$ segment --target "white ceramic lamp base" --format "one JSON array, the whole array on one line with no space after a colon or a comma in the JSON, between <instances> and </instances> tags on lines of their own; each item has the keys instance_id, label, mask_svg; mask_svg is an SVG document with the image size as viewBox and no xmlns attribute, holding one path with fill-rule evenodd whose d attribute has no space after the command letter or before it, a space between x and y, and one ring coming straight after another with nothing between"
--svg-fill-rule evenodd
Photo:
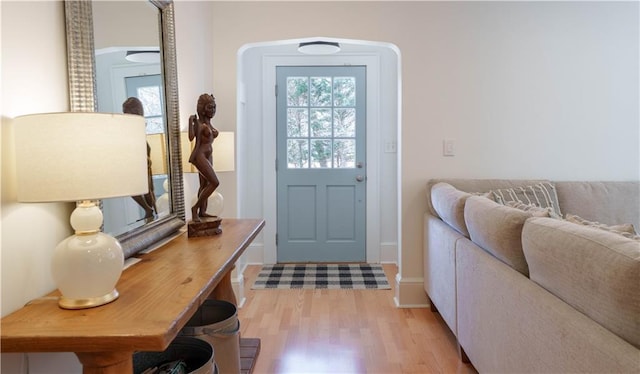
<instances>
[{"instance_id":1,"label":"white ceramic lamp base","mask_svg":"<svg viewBox=\"0 0 640 374\"><path fill-rule=\"evenodd\" d=\"M62 295L59 301L60 307L67 309L81 309L94 307L106 304L115 300L119 295L115 286L122 272L124 261L123 251L119 242L114 238L99 231L102 221L102 213L94 202L82 202L71 215L71 226L76 230L76 234L65 239L55 248L52 264L52 274L55 282Z\"/></svg>"},{"instance_id":2,"label":"white ceramic lamp base","mask_svg":"<svg viewBox=\"0 0 640 374\"><path fill-rule=\"evenodd\" d=\"M212 216L220 217L223 211L224 207L224 199L222 195L218 191L214 191L211 195L207 200L207 214L214 215ZM197 200L197 196L194 196L191 201L191 207L195 204Z\"/></svg>"}]
</instances>

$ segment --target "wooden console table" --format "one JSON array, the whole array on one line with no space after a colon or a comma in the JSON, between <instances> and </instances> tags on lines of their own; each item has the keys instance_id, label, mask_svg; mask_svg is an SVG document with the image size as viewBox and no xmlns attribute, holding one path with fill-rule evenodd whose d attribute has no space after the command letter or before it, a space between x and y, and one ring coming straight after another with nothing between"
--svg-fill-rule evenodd
<instances>
[{"instance_id":1,"label":"wooden console table","mask_svg":"<svg viewBox=\"0 0 640 374\"><path fill-rule=\"evenodd\" d=\"M223 299L235 303L235 297L231 288L230 274L235 263L264 226L264 221L255 219L223 219L224 233L216 236L188 238L186 232L150 253L139 256L140 261L124 271L117 285L120 297L112 303L95 308L78 310L65 310L58 307L56 291L42 298L37 299L1 320L0 347L2 352L75 352L83 366L83 373L121 374L133 372L132 354L137 351L164 351L203 302L208 298Z\"/></svg>"}]
</instances>

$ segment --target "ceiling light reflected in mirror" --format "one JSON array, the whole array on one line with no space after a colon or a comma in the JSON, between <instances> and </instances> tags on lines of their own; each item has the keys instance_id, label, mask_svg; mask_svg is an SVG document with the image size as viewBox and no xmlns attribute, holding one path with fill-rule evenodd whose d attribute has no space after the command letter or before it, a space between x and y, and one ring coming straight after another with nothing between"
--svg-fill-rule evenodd
<instances>
[{"instance_id":1,"label":"ceiling light reflected in mirror","mask_svg":"<svg viewBox=\"0 0 640 374\"><path fill-rule=\"evenodd\" d=\"M160 55L159 51L127 51L125 58L127 61L141 63L160 63Z\"/></svg>"}]
</instances>

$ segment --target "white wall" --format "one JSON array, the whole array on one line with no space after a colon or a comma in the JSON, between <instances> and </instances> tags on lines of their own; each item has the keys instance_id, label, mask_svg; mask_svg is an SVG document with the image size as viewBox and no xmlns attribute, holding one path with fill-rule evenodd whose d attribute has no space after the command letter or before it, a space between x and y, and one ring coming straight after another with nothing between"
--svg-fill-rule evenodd
<instances>
[{"instance_id":1,"label":"white wall","mask_svg":"<svg viewBox=\"0 0 640 374\"><path fill-rule=\"evenodd\" d=\"M425 183L431 177L485 177L570 179L640 179L638 100L638 2L632 2L247 2L215 1L212 20L214 85L219 92L218 104L224 108L236 105L236 52L245 44L322 35L329 37L380 41L395 44L402 52L402 133L401 144L402 184L399 292L397 296L403 306L426 303L422 286L422 217L426 210ZM455 138L457 155L453 157L442 157L443 138ZM227 111L218 118L225 123L236 123L235 111Z\"/></svg>"},{"instance_id":2,"label":"white wall","mask_svg":"<svg viewBox=\"0 0 640 374\"><path fill-rule=\"evenodd\" d=\"M11 119L19 115L42 112L68 111L69 107L64 9L62 1L4 1L0 2L1 32L1 93L2 161L1 249L1 311L4 316L21 307L30 300L41 296L55 289L50 270L51 254L55 245L71 233L69 217L74 204L23 204L16 201L15 173L11 127ZM211 59L213 50L201 46L211 44L210 24L210 2L176 2L175 7L176 41L179 47L178 54L180 104L181 118L194 111L197 96L212 89ZM41 353L37 354L1 354L1 373L24 373L28 364L30 373L81 373L81 367L75 355L68 353ZM233 215L235 203L231 202L229 210Z\"/></svg>"},{"instance_id":3,"label":"white wall","mask_svg":"<svg viewBox=\"0 0 640 374\"><path fill-rule=\"evenodd\" d=\"M72 232L68 221L73 204L17 204L16 193L11 119L19 115L43 112L68 111L67 73L63 6L61 2L2 2L0 4L1 14L2 54L1 58L2 82L1 116L2 124L2 160L1 251L2 317L23 306L29 300L42 296L55 288L50 271L51 254L56 244ZM2 354L2 373L20 373L26 356L20 354ZM79 369L79 364L72 354L61 354L65 363L58 367L62 370ZM29 360L34 374L47 365L43 356L35 354Z\"/></svg>"}]
</instances>

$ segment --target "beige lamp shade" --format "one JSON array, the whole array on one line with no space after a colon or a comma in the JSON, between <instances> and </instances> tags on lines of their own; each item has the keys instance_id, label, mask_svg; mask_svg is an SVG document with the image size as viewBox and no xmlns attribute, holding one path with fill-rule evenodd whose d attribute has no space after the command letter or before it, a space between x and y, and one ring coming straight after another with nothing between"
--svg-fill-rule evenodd
<instances>
[{"instance_id":1,"label":"beige lamp shade","mask_svg":"<svg viewBox=\"0 0 640 374\"><path fill-rule=\"evenodd\" d=\"M182 164L182 168L184 173L198 173L198 171L193 164L189 163L189 159L194 146L195 140L192 142L189 140L188 133L184 132L180 133L181 150Z\"/></svg>"},{"instance_id":2,"label":"beige lamp shade","mask_svg":"<svg viewBox=\"0 0 640 374\"><path fill-rule=\"evenodd\" d=\"M150 148L150 152L151 168L153 175L162 175L167 174L167 162L168 158L167 153L167 148L166 137L164 133L159 133L155 134L147 134L147 142Z\"/></svg>"},{"instance_id":3,"label":"beige lamp shade","mask_svg":"<svg viewBox=\"0 0 640 374\"><path fill-rule=\"evenodd\" d=\"M138 115L83 112L53 113L28 115L15 118L13 122L15 141L18 200L24 202L78 201L124 196L140 195L148 192L146 143L144 118Z\"/></svg>"},{"instance_id":4,"label":"beige lamp shade","mask_svg":"<svg viewBox=\"0 0 640 374\"><path fill-rule=\"evenodd\" d=\"M215 172L226 172L235 170L235 136L234 132L230 132L220 131L218 137L214 140L213 147L213 167Z\"/></svg>"},{"instance_id":5,"label":"beige lamp shade","mask_svg":"<svg viewBox=\"0 0 640 374\"><path fill-rule=\"evenodd\" d=\"M212 153L213 168L215 172L226 172L235 170L235 132L220 131L213 143L213 155ZM188 173L198 173L198 170L188 161L195 144L195 141L190 141L186 132L181 132L182 162L183 172Z\"/></svg>"}]
</instances>

